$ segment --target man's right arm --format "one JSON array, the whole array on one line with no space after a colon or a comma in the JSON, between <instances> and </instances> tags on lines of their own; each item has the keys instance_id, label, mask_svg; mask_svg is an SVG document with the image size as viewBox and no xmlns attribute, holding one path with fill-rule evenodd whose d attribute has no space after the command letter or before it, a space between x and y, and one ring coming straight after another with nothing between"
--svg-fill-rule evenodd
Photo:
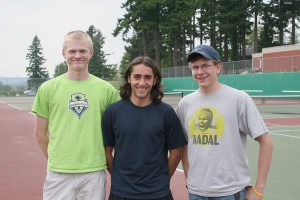
<instances>
[{"instance_id":1,"label":"man's right arm","mask_svg":"<svg viewBox=\"0 0 300 200\"><path fill-rule=\"evenodd\" d=\"M113 150L114 148L109 146L105 146L106 157L107 163L107 169L111 174L113 159Z\"/></svg>"},{"instance_id":2,"label":"man's right arm","mask_svg":"<svg viewBox=\"0 0 300 200\"><path fill-rule=\"evenodd\" d=\"M34 135L37 142L39 146L46 158L47 160L48 158L48 152L47 154L49 140L48 131L48 119L41 117L36 114L35 120L35 124Z\"/></svg>"},{"instance_id":3,"label":"man's right arm","mask_svg":"<svg viewBox=\"0 0 300 200\"><path fill-rule=\"evenodd\" d=\"M182 164L185 176L185 179L187 179L187 175L189 170L189 166L188 162L187 153L188 145L185 145L183 148L182 160Z\"/></svg>"}]
</instances>

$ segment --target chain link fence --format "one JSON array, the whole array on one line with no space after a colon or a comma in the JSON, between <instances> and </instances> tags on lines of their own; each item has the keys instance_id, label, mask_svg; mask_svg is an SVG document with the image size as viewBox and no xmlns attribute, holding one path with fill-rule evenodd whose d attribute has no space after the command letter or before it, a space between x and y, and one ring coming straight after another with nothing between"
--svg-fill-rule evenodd
<instances>
[{"instance_id":1,"label":"chain link fence","mask_svg":"<svg viewBox=\"0 0 300 200\"><path fill-rule=\"evenodd\" d=\"M224 75L235 74L239 74L252 73L252 60L240 60L242 61L226 62L222 62L222 69L221 74ZM162 68L162 75L164 78L179 77L188 77L192 76L191 70L190 70L188 66L182 66L178 67Z\"/></svg>"},{"instance_id":2,"label":"chain link fence","mask_svg":"<svg viewBox=\"0 0 300 200\"><path fill-rule=\"evenodd\" d=\"M300 55L293 56L286 56L282 57L266 58L250 60L246 60L227 62L222 62L222 66L221 75L243 74L256 73L284 72L291 72L300 71ZM13 95L17 94L28 95L35 95L38 88L42 83L46 81L45 79L30 79L25 77L21 78L14 78L0 77L0 95ZM162 68L161 70L163 78L182 77L191 77L192 75L191 70L186 66L180 66L178 67ZM117 89L122 79L124 78L119 77L109 78L110 79L105 78L103 79L112 83Z\"/></svg>"},{"instance_id":3,"label":"chain link fence","mask_svg":"<svg viewBox=\"0 0 300 200\"><path fill-rule=\"evenodd\" d=\"M261 63L262 71L263 72L265 73L270 72L287 72L300 71L300 55L297 55L293 56L286 56L271 58L263 58Z\"/></svg>"},{"instance_id":4,"label":"chain link fence","mask_svg":"<svg viewBox=\"0 0 300 200\"><path fill-rule=\"evenodd\" d=\"M252 60L245 60L226 62L222 62L222 66L221 75L243 74L256 73L282 72L291 72L300 71L300 55L294 56L277 57L271 58L263 58L260 63L257 61L252 64ZM182 77L190 77L192 74L190 69L186 66L181 66L179 67L162 68L162 72L163 78Z\"/></svg>"}]
</instances>

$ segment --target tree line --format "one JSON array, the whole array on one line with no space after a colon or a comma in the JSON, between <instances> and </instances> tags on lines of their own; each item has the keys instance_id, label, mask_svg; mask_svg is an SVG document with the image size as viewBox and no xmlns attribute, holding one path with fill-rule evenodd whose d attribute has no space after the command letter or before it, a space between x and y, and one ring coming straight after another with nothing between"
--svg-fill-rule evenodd
<instances>
[{"instance_id":1,"label":"tree line","mask_svg":"<svg viewBox=\"0 0 300 200\"><path fill-rule=\"evenodd\" d=\"M254 53L260 52L262 48L290 44L295 44L300 41L297 37L296 30L299 29L300 0L272 0L268 1L262 0L183 0L146 0L142 1L128 0L121 7L127 11L123 17L119 19L116 27L113 33L114 36L122 35L124 41L129 44L124 48L126 50L121 62L120 68L123 72L127 62L139 55L147 55L155 59L158 64L163 67L183 66L187 64L186 59L187 53L193 49L195 44L208 43L217 49L221 56L223 61L246 60L246 49L252 47ZM274 36L278 36L278 40L274 39Z\"/></svg>"},{"instance_id":2,"label":"tree line","mask_svg":"<svg viewBox=\"0 0 300 200\"><path fill-rule=\"evenodd\" d=\"M295 44L299 42L299 36L296 31L299 30L300 12L300 0L228 0L224 1L220 0L145 0L141 1L133 0L128 0L120 6L127 12L119 19L113 32L114 36L122 35L123 39L127 44L119 66L120 75L124 74L125 68L130 61L136 57L141 55L148 56L156 60L156 61L161 68L180 66L186 66L186 56L197 44L208 43L218 50L221 56L223 62L247 59L246 50L252 47L253 53L260 52L262 48L290 44ZM94 55L91 60L89 66L90 73L95 75L100 78L109 79L114 78L117 74L116 65L106 65L106 55L103 50L104 39L100 30L91 25L86 32L90 35L94 43ZM43 56L40 41L37 36L35 36L26 56L29 61L29 65L26 70L30 78L29 81L39 78L43 80L49 78L49 74L42 65L46 60ZM54 77L65 72L67 68L66 62L61 62L55 67ZM278 39L274 39L275 35Z\"/></svg>"},{"instance_id":3,"label":"tree line","mask_svg":"<svg viewBox=\"0 0 300 200\"><path fill-rule=\"evenodd\" d=\"M94 53L89 63L89 72L94 75L100 78L108 80L116 76L117 72L116 67L118 66L115 64L107 64L107 60L106 58L107 54L103 50L103 46L105 42L105 39L102 34L100 30L95 27L96 26L91 25L86 32L91 38L93 42L94 49ZM33 39L32 43L28 48L28 53L26 54L26 58L29 62L29 66L25 68L28 76L29 76L28 83L28 89L36 91L39 86L44 82L49 79L49 73L43 65L46 60L43 54L43 48L40 40L36 34ZM67 70L67 63L64 61L56 65L54 72L53 77L56 77L66 72Z\"/></svg>"}]
</instances>

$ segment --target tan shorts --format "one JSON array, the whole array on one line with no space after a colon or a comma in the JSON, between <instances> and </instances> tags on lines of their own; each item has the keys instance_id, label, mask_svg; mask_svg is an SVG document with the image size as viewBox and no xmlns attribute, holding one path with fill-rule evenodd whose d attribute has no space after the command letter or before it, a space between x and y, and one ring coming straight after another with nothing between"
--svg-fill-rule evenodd
<instances>
[{"instance_id":1,"label":"tan shorts","mask_svg":"<svg viewBox=\"0 0 300 200\"><path fill-rule=\"evenodd\" d=\"M87 173L78 173L74 174L53 172L48 170L46 178L44 185L43 194L43 200L75 200L73 199L80 200L105 200L106 192L105 188L106 180L106 175L105 170Z\"/></svg>"}]
</instances>

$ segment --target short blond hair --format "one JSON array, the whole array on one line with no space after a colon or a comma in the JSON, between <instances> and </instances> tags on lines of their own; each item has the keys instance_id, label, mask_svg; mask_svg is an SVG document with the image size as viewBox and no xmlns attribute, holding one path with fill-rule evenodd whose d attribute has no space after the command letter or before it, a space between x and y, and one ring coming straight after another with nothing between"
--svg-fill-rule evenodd
<instances>
[{"instance_id":1,"label":"short blond hair","mask_svg":"<svg viewBox=\"0 0 300 200\"><path fill-rule=\"evenodd\" d=\"M66 34L64 38L63 45L63 49L65 49L66 45L67 42L74 41L86 41L88 45L91 50L93 49L93 43L91 38L86 32L79 30L74 30L76 31L72 31Z\"/></svg>"}]
</instances>

